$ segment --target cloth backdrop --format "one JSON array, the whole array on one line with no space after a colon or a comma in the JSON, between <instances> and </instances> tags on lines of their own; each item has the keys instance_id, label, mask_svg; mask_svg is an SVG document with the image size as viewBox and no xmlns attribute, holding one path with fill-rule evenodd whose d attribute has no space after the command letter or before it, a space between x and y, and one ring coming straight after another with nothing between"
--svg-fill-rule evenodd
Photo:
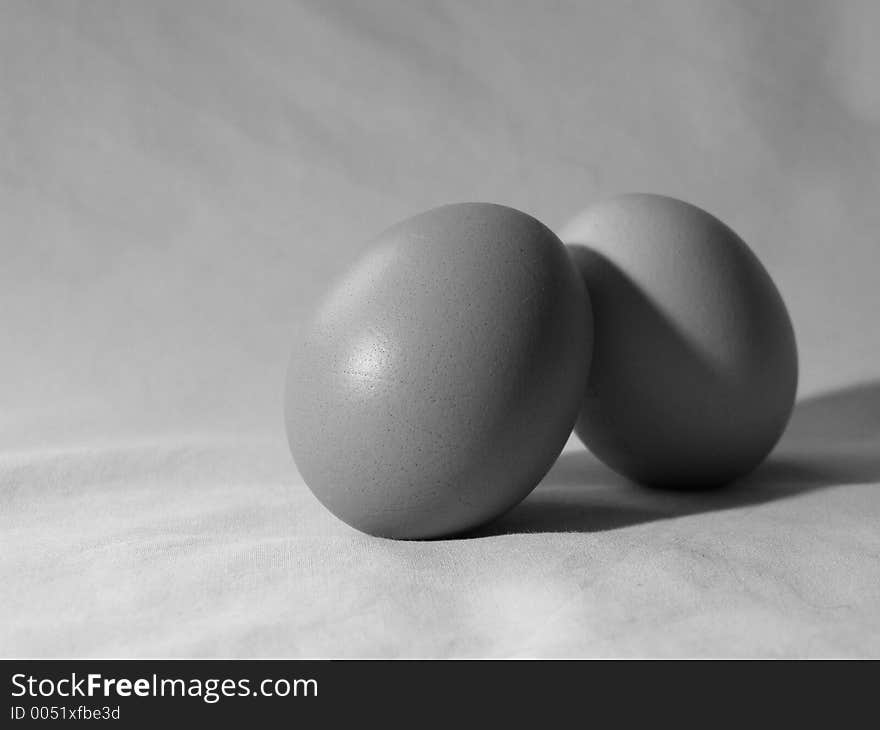
<instances>
[{"instance_id":1,"label":"cloth backdrop","mask_svg":"<svg viewBox=\"0 0 880 730\"><path fill-rule=\"evenodd\" d=\"M0 13L0 656L23 656L880 656L880 82L880 5L873 2L433 2L408 0L273 2L4 0ZM465 539L399 543L366 537L338 522L310 496L287 451L281 414L283 375L297 320L378 230L430 206L462 200L490 200L523 209L555 228L593 200L631 190L660 192L689 200L720 216L749 242L779 286L794 319L801 359L800 404L786 438L766 465L739 486L709 495L667 495L630 486L600 465L574 439L541 487L504 519Z\"/></svg>"}]
</instances>

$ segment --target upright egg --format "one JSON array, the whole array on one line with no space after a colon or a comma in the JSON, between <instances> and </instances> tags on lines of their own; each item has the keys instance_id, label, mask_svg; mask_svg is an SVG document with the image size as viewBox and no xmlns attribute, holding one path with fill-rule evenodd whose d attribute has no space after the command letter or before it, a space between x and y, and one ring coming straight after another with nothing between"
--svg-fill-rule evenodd
<instances>
[{"instance_id":1,"label":"upright egg","mask_svg":"<svg viewBox=\"0 0 880 730\"><path fill-rule=\"evenodd\" d=\"M594 326L594 352L576 432L589 449L611 468L639 482L676 489L722 485L753 470L778 442L792 412L798 380L797 350L791 320L777 288L760 261L737 234L714 216L688 203L660 195L629 194L593 205L572 221L561 233L586 283L590 296Z\"/></svg>"},{"instance_id":2,"label":"upright egg","mask_svg":"<svg viewBox=\"0 0 880 730\"><path fill-rule=\"evenodd\" d=\"M430 538L468 530L501 514L524 498L553 464L572 430L584 391L592 341L590 310L582 281L559 238L535 218L511 208L493 204L467 203L440 207L405 220L379 235L348 274L325 296L305 322L293 350L287 378L285 415L289 446L302 477L318 499L337 517L365 533L394 538Z\"/></svg>"}]
</instances>

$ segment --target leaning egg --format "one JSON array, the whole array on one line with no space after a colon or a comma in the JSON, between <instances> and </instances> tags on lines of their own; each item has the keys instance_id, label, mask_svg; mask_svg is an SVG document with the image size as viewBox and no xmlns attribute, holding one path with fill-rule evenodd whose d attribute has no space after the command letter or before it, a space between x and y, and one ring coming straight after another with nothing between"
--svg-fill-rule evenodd
<instances>
[{"instance_id":1,"label":"leaning egg","mask_svg":"<svg viewBox=\"0 0 880 730\"><path fill-rule=\"evenodd\" d=\"M701 487L728 482L754 469L779 440L791 414L797 386L798 366L794 330L784 303L768 272L741 238L717 218L690 204L660 195L630 194L590 206L561 232L589 290L594 322L594 353L576 432L593 453L618 472L640 482L671 487Z\"/></svg>"},{"instance_id":2,"label":"leaning egg","mask_svg":"<svg viewBox=\"0 0 880 730\"><path fill-rule=\"evenodd\" d=\"M583 395L591 348L589 305L583 284L560 240L539 221L510 207L468 202L436 208L399 223L378 236L347 275L316 305L295 345L288 373L285 404L288 439L298 469L315 496L336 516L365 533L396 538L427 538L451 534L478 526L511 508L529 493L553 463L569 436Z\"/></svg>"}]
</instances>

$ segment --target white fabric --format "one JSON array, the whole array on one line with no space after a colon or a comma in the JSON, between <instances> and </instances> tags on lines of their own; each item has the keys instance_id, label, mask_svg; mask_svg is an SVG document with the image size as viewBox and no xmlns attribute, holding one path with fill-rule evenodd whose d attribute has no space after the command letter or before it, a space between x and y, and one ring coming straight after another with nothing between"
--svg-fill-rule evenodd
<instances>
[{"instance_id":1,"label":"white fabric","mask_svg":"<svg viewBox=\"0 0 880 730\"><path fill-rule=\"evenodd\" d=\"M426 542L399 542L365 537L330 517L293 473L285 444L279 439L188 437L13 454L2 461L3 534L0 642L6 655L69 656L674 656L727 655L744 656L877 655L880 651L880 415L880 388L838 393L802 406L787 440L772 461L745 484L707 496L675 495L644 491L620 482L573 444L535 493L499 522L467 538Z\"/></svg>"},{"instance_id":2,"label":"white fabric","mask_svg":"<svg viewBox=\"0 0 880 730\"><path fill-rule=\"evenodd\" d=\"M880 170L879 9L875 3L593 3L377 2L370 3L20 2L0 4L0 589L0 656L880 656L880 289L877 285ZM800 345L802 405L783 444L751 481L703 497L650 492L625 484L573 443L539 489L503 520L466 539L400 543L366 537L338 522L318 504L298 477L284 442L279 391L296 319L374 232L425 207L462 199L492 200L522 208L555 227L596 197L630 189L664 192L702 204L735 227L766 263L791 309Z\"/></svg>"}]
</instances>

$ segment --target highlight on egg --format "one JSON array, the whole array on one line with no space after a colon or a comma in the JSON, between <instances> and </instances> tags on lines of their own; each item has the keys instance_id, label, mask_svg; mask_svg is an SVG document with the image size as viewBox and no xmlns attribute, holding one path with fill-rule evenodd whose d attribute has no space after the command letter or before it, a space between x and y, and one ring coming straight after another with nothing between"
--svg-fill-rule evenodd
<instances>
[{"instance_id":1,"label":"highlight on egg","mask_svg":"<svg viewBox=\"0 0 880 730\"><path fill-rule=\"evenodd\" d=\"M337 517L365 533L396 538L431 538L469 530L504 513L527 495L553 464L572 430L583 396L592 348L591 315L585 288L561 241L537 219L509 207L484 203L463 203L436 208L396 224L375 238L352 269L324 296L304 322L291 355L285 397L285 419L290 448L301 475L316 497Z\"/></svg>"},{"instance_id":2,"label":"highlight on egg","mask_svg":"<svg viewBox=\"0 0 880 730\"><path fill-rule=\"evenodd\" d=\"M628 194L591 205L560 232L588 288L594 322L594 349L586 392L576 426L577 435L595 455L613 469L638 482L670 488L698 488L721 485L749 473L767 456L782 435L793 409L798 379L797 349L791 320L777 287L757 257L733 230L704 210L682 201L660 195Z\"/></svg>"}]
</instances>

